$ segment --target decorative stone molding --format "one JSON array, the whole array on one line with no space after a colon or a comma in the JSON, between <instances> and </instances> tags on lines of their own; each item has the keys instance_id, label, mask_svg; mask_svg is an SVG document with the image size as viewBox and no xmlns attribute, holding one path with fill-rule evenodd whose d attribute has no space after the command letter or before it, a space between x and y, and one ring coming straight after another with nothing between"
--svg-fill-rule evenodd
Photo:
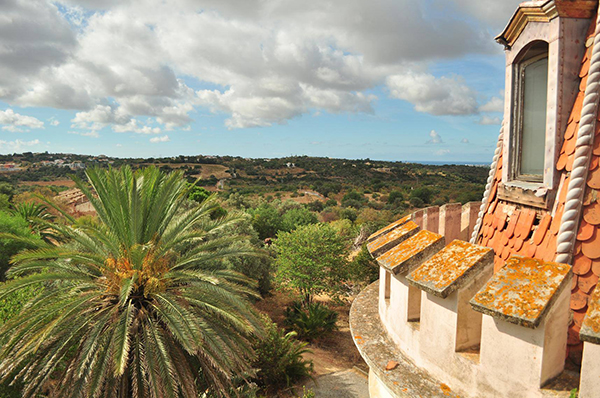
<instances>
[{"instance_id":1,"label":"decorative stone molding","mask_svg":"<svg viewBox=\"0 0 600 398\"><path fill-rule=\"evenodd\" d=\"M593 47L581 116L577 137L574 163L569 182L565 207L557 240L557 250L556 261L570 263L581 212L582 200L585 188L594 139L597 117L600 86L600 12L597 17Z\"/></svg>"}]
</instances>

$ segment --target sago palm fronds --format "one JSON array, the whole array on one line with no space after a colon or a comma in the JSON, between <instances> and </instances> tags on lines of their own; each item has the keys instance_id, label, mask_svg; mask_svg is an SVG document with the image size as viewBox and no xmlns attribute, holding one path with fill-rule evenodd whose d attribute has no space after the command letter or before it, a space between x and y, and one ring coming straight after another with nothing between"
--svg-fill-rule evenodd
<instances>
[{"instance_id":1,"label":"sago palm fronds","mask_svg":"<svg viewBox=\"0 0 600 398\"><path fill-rule=\"evenodd\" d=\"M229 271L207 271L203 264L227 257L247 254L231 247L237 236L224 236L218 232L237 220L231 216L212 221L208 216L216 204L212 198L189 210L181 210L186 196L185 182L180 173L165 174L154 168L133 172L128 166L118 170L88 169L89 185L76 179L77 185L87 196L97 211L98 221L69 226L57 225L56 230L67 244L57 247L50 245L16 255L8 275L16 278L0 289L0 298L29 285L44 284L43 292L26 304L21 314L4 325L0 331L0 377L24 381L24 397L32 397L45 390L58 397L197 397L197 379L208 380L215 391L228 391L230 376L248 371L247 360L252 351L251 343L261 324L245 298L253 292L245 276Z\"/></svg>"}]
</instances>

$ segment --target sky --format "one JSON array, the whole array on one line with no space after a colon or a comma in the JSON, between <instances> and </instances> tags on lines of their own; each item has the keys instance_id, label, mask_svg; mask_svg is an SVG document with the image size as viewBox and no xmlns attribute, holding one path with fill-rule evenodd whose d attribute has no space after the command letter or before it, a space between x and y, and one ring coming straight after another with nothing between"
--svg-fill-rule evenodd
<instances>
[{"instance_id":1,"label":"sky","mask_svg":"<svg viewBox=\"0 0 600 398\"><path fill-rule=\"evenodd\" d=\"M0 0L0 153L45 151L126 157L150 157L203 154L266 158L299 155L406 161L491 162L502 117L504 82L504 57L502 47L494 41L516 9L518 0L63 0Z\"/></svg>"}]
</instances>

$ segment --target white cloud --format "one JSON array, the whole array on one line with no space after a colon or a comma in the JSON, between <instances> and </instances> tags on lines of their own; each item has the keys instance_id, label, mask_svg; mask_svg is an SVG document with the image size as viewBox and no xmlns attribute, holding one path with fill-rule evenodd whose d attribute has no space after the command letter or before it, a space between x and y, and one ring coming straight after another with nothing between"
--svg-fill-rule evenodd
<instances>
[{"instance_id":1,"label":"white cloud","mask_svg":"<svg viewBox=\"0 0 600 398\"><path fill-rule=\"evenodd\" d=\"M492 117L485 115L484 115L479 119L478 123L482 125L500 125L501 123L501 119L498 117Z\"/></svg>"},{"instance_id":2,"label":"white cloud","mask_svg":"<svg viewBox=\"0 0 600 398\"><path fill-rule=\"evenodd\" d=\"M170 139L168 135L163 135L165 136L155 137L151 138L150 141L151 143L155 143L168 142L170 141Z\"/></svg>"},{"instance_id":3,"label":"white cloud","mask_svg":"<svg viewBox=\"0 0 600 398\"><path fill-rule=\"evenodd\" d=\"M48 121L51 126L55 126L55 127L61 124L60 123L55 117L54 117L52 117L48 119Z\"/></svg>"},{"instance_id":4,"label":"white cloud","mask_svg":"<svg viewBox=\"0 0 600 398\"><path fill-rule=\"evenodd\" d=\"M431 130L429 134L430 139L426 141L426 144L438 144L443 143L443 141L440 135L435 130Z\"/></svg>"},{"instance_id":5,"label":"white cloud","mask_svg":"<svg viewBox=\"0 0 600 398\"><path fill-rule=\"evenodd\" d=\"M0 140L0 150L5 150L8 152L19 152L25 148L32 147L39 145L40 141L37 139L29 141L25 141L17 139L13 141L8 141Z\"/></svg>"},{"instance_id":6,"label":"white cloud","mask_svg":"<svg viewBox=\"0 0 600 398\"><path fill-rule=\"evenodd\" d=\"M489 100L490 101L479 107L480 112L503 112L504 110L504 99L497 97L493 97Z\"/></svg>"},{"instance_id":7,"label":"white cloud","mask_svg":"<svg viewBox=\"0 0 600 398\"><path fill-rule=\"evenodd\" d=\"M417 111L424 112L436 115L466 115L475 113L477 109L476 92L465 85L461 78L455 77L450 78L446 77L436 78L430 74L410 71L403 74L398 74L390 76L386 79L386 84L390 92L391 97L405 100L414 104Z\"/></svg>"},{"instance_id":8,"label":"white cloud","mask_svg":"<svg viewBox=\"0 0 600 398\"><path fill-rule=\"evenodd\" d=\"M44 128L44 123L38 119L34 117L19 114L14 112L12 109L9 108L4 111L0 110L0 125L3 125L1 129L12 132L22 132L30 128L35 129L39 129Z\"/></svg>"},{"instance_id":9,"label":"white cloud","mask_svg":"<svg viewBox=\"0 0 600 398\"><path fill-rule=\"evenodd\" d=\"M434 0L427 2L408 0L383 0L376 2L357 0L328 0L298 3L293 1L181 0L170 2L155 0L81 0L62 0L60 4L41 0L5 0L2 16L12 21L0 34L0 100L14 105L51 107L79 111L72 122L74 128L95 131L108 126L114 130L148 134L188 126L196 109L202 107L229 115L225 124L231 128L273 125L310 113L370 113L376 98L367 91L383 84L389 88L391 96L411 102L417 111L440 115L461 115L477 113L476 93L458 76L435 77L426 71L430 63L474 53L496 52L489 27L508 19L516 4L516 0ZM190 86L198 83L205 88L195 91Z\"/></svg>"},{"instance_id":10,"label":"white cloud","mask_svg":"<svg viewBox=\"0 0 600 398\"><path fill-rule=\"evenodd\" d=\"M452 152L448 149L441 149L437 151L434 153L438 156L442 156L450 153Z\"/></svg>"},{"instance_id":11,"label":"white cloud","mask_svg":"<svg viewBox=\"0 0 600 398\"><path fill-rule=\"evenodd\" d=\"M470 142L467 138L463 138L461 141L462 144L469 144Z\"/></svg>"},{"instance_id":12,"label":"white cloud","mask_svg":"<svg viewBox=\"0 0 600 398\"><path fill-rule=\"evenodd\" d=\"M91 131L84 132L72 131L67 132L70 134L79 135L85 137L99 138L100 136L98 132L93 130Z\"/></svg>"}]
</instances>

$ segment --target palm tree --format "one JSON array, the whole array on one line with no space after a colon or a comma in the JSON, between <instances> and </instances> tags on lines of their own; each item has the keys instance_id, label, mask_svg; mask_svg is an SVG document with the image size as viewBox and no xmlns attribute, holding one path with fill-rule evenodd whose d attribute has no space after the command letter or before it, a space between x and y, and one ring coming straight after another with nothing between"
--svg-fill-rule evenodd
<instances>
[{"instance_id":1,"label":"palm tree","mask_svg":"<svg viewBox=\"0 0 600 398\"><path fill-rule=\"evenodd\" d=\"M12 211L13 214L18 215L28 222L32 232L40 236L46 243L53 243L59 241L60 237L55 232L53 224L57 218L49 212L47 206L41 204L37 204L33 202L23 202L15 205Z\"/></svg>"},{"instance_id":2,"label":"palm tree","mask_svg":"<svg viewBox=\"0 0 600 398\"><path fill-rule=\"evenodd\" d=\"M42 292L26 304L21 314L0 328L0 375L5 380L20 380L24 382L23 397L32 397L43 391L58 397L198 397L199 380L205 380L212 391L225 395L233 377L248 371L247 359L252 353L251 343L261 329L261 323L246 298L254 292L245 276L226 270L208 270L203 266L226 257L250 254L231 247L240 236L223 236L219 232L236 221L231 215L212 221L209 215L217 205L212 198L186 211L183 207L187 191L181 173L164 174L154 167L134 172L128 166L117 170L89 169L86 173L90 185L76 179L77 187L83 191L96 209L99 221L70 226L55 225L56 230L66 243L59 247L47 245L16 255L8 275L16 278L0 289L0 298L31 285L44 285Z\"/></svg>"}]
</instances>

